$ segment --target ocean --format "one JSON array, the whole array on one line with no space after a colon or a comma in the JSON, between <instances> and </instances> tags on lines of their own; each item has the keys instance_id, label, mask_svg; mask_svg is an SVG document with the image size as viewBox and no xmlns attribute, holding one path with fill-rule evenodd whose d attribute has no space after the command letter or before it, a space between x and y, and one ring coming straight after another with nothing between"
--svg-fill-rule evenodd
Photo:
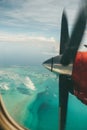
<instances>
[{"instance_id":1,"label":"ocean","mask_svg":"<svg viewBox=\"0 0 87 130\"><path fill-rule=\"evenodd\" d=\"M59 102L58 97L59 93L58 80L58 76L57 76L44 68L43 66L9 66L11 67L6 67L0 68L0 92L3 98L7 110L12 117L20 124L31 130L58 130L59 125L58 122L59 118L58 114L59 114L58 110ZM87 106L83 104L74 96L70 94L69 95L68 110L67 115L66 130L87 130Z\"/></svg>"}]
</instances>

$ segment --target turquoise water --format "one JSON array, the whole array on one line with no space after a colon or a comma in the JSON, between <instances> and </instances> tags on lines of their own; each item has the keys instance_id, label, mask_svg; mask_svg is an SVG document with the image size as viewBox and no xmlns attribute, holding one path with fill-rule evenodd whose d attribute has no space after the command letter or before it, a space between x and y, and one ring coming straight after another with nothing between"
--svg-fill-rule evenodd
<instances>
[{"instance_id":1,"label":"turquoise water","mask_svg":"<svg viewBox=\"0 0 87 130\"><path fill-rule=\"evenodd\" d=\"M4 68L0 68L0 91L2 95L7 109L11 116L18 122L24 126L31 129L32 130L58 130L58 118L59 120L58 113L58 77L52 73L48 71L41 66L29 66L25 67L11 66L13 67ZM77 98L70 94L69 97L68 109L66 126L66 130L87 130L87 106L81 103Z\"/></svg>"}]
</instances>

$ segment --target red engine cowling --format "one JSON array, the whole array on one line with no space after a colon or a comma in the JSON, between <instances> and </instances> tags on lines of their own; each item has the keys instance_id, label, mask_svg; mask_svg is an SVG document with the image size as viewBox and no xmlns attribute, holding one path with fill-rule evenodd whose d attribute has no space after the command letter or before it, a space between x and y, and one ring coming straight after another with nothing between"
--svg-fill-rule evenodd
<instances>
[{"instance_id":1,"label":"red engine cowling","mask_svg":"<svg viewBox=\"0 0 87 130\"><path fill-rule=\"evenodd\" d=\"M73 67L72 78L74 82L74 95L79 99L85 104L87 105L87 52L78 52L76 56L76 57Z\"/></svg>"}]
</instances>

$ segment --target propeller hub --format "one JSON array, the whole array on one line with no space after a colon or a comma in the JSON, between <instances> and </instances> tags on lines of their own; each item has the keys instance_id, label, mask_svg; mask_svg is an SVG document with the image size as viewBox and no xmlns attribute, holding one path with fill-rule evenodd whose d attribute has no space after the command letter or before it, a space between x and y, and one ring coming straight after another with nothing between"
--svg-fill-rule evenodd
<instances>
[{"instance_id":1,"label":"propeller hub","mask_svg":"<svg viewBox=\"0 0 87 130\"><path fill-rule=\"evenodd\" d=\"M44 67L53 72L58 74L71 75L72 73L72 69L73 65L72 64L66 65L68 66L63 66L60 62L61 56L63 55L58 55L60 56L53 57L44 62L43 65Z\"/></svg>"}]
</instances>

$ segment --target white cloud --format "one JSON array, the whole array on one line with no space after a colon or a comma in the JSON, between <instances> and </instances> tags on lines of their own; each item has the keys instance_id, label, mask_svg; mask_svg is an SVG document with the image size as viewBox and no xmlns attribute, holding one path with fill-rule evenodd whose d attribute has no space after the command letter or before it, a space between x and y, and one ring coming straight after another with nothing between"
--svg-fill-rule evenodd
<instances>
[{"instance_id":1,"label":"white cloud","mask_svg":"<svg viewBox=\"0 0 87 130\"><path fill-rule=\"evenodd\" d=\"M12 30L12 34L10 33L6 33L0 32L0 42L22 42L35 43L36 40L36 43L40 43L39 46L40 46L42 42L44 47L44 43L49 44L47 43L52 43L56 44L57 43L54 37L54 32L51 36L53 37L47 37L45 36L48 34L44 33L44 35L40 35L36 36L28 35L26 33L26 29L28 29L29 33L33 28L33 32L36 31L41 30L42 32L45 31L45 32L48 31L49 29L49 34L51 29L55 30L58 32L60 29L60 25L62 12L65 7L68 17L69 25L69 29L71 29L76 17L76 13L78 12L79 5L81 5L81 0L43 0L2 0L2 6L1 4L0 9L1 15L0 13L1 18L0 21L0 25L1 29L7 27L8 27L11 33ZM20 33L18 34L13 34L13 28L21 28ZM56 48L58 47L54 47L56 52ZM24 34L23 35L23 31L25 31ZM10 29L9 27L11 27L11 31ZM60 34L59 32L58 35ZM47 55L47 50L46 53ZM22 29L22 33L21 31ZM24 29L25 27L25 30Z\"/></svg>"},{"instance_id":2,"label":"white cloud","mask_svg":"<svg viewBox=\"0 0 87 130\"><path fill-rule=\"evenodd\" d=\"M6 0L2 0L3 6L0 6L1 18L0 23L3 25L15 27L26 27L31 28L29 27L35 28L37 25L39 29L44 29L44 26L46 26L46 28L52 27L56 29L57 29L58 26L60 26L61 16L63 9L63 8L68 9L69 9L70 14L72 15L74 10L77 10L77 8L79 5L80 0L49 0L18 0L8 0L6 3Z\"/></svg>"},{"instance_id":3,"label":"white cloud","mask_svg":"<svg viewBox=\"0 0 87 130\"><path fill-rule=\"evenodd\" d=\"M0 32L0 42L26 42L35 41L33 42L37 41L35 42L39 41L40 43L40 41L45 42L49 42L53 43L57 41L52 37L48 38L43 36L31 36L24 34L14 34L4 33Z\"/></svg>"}]
</instances>

